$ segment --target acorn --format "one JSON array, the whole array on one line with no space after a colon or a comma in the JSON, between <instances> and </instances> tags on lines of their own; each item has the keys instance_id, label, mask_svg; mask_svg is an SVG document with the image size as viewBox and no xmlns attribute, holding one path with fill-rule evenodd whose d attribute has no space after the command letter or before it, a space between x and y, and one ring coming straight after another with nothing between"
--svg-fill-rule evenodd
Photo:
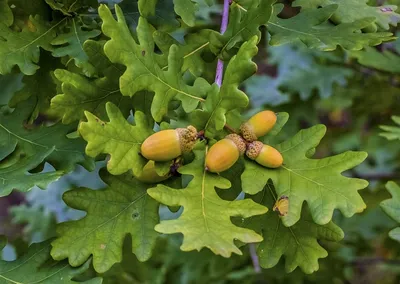
<instances>
[{"instance_id":1,"label":"acorn","mask_svg":"<svg viewBox=\"0 0 400 284\"><path fill-rule=\"evenodd\" d=\"M243 137L247 142L252 142L265 135L273 128L277 120L277 115L273 112L268 110L264 111L258 113L253 116L246 122L241 125L240 130Z\"/></svg>"},{"instance_id":2,"label":"acorn","mask_svg":"<svg viewBox=\"0 0 400 284\"><path fill-rule=\"evenodd\" d=\"M158 175L155 169L155 162L150 160L144 167L142 172L141 174L137 176L135 174L136 179L144 183L155 183L163 181L167 179L171 176L170 173L167 174L163 176Z\"/></svg>"},{"instance_id":3,"label":"acorn","mask_svg":"<svg viewBox=\"0 0 400 284\"><path fill-rule=\"evenodd\" d=\"M180 128L174 129L164 130L157 132L150 136L142 143L141 148L141 153L145 158L150 160L163 162L171 160L178 157L184 153L187 153L191 151L196 141L197 137L197 132L196 128L192 126L188 126L187 128Z\"/></svg>"},{"instance_id":4,"label":"acorn","mask_svg":"<svg viewBox=\"0 0 400 284\"><path fill-rule=\"evenodd\" d=\"M276 168L280 167L283 163L283 158L280 152L274 148L268 145L266 145L259 141L255 141L249 144L248 143L246 154L250 159L254 160L259 164L266 167L271 168Z\"/></svg>"},{"instance_id":5,"label":"acorn","mask_svg":"<svg viewBox=\"0 0 400 284\"><path fill-rule=\"evenodd\" d=\"M229 134L223 139L214 144L209 150L206 157L206 169L211 172L218 173L227 170L234 165L241 155L243 155L246 150L246 144L243 138L236 134Z\"/></svg>"}]
</instances>

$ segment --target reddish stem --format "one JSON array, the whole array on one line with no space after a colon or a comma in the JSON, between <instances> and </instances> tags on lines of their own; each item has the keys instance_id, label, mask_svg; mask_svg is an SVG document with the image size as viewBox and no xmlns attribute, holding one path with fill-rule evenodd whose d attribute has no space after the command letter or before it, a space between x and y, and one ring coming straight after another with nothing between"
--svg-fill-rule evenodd
<instances>
[{"instance_id":1,"label":"reddish stem","mask_svg":"<svg viewBox=\"0 0 400 284\"><path fill-rule=\"evenodd\" d=\"M229 12L230 0L224 0L224 4L222 18L220 30L221 35L222 34L226 31L228 23L229 16ZM221 86L222 82L223 75L224 63L222 60L218 59L217 67L216 70L215 83L219 86Z\"/></svg>"}]
</instances>

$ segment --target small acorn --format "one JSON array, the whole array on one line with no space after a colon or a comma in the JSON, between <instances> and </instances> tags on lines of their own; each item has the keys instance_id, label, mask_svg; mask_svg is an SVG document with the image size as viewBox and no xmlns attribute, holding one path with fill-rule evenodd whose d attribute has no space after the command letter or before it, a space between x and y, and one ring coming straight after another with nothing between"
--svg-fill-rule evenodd
<instances>
[{"instance_id":1,"label":"small acorn","mask_svg":"<svg viewBox=\"0 0 400 284\"><path fill-rule=\"evenodd\" d=\"M247 142L252 142L265 135L273 128L277 120L277 115L273 112L268 110L264 111L258 113L253 116L246 122L241 125L240 130L243 137Z\"/></svg>"},{"instance_id":2,"label":"small acorn","mask_svg":"<svg viewBox=\"0 0 400 284\"><path fill-rule=\"evenodd\" d=\"M217 173L222 172L228 169L234 165L239 158L240 155L243 155L246 150L246 144L242 137L236 134L229 134L223 139L214 144L209 150L206 157L206 169L211 172Z\"/></svg>"},{"instance_id":3,"label":"small acorn","mask_svg":"<svg viewBox=\"0 0 400 284\"><path fill-rule=\"evenodd\" d=\"M155 162L150 160L144 167L142 172L141 174L137 176L135 174L136 179L144 183L155 183L163 181L167 179L171 176L169 173L163 176L158 175L155 169Z\"/></svg>"},{"instance_id":4,"label":"small acorn","mask_svg":"<svg viewBox=\"0 0 400 284\"><path fill-rule=\"evenodd\" d=\"M196 141L197 137L197 132L196 128L192 126L188 126L187 128L180 128L174 129L164 130L157 132L150 136L142 143L141 148L141 153L145 158L150 160L163 162L164 161L168 161L178 157L183 154L191 151Z\"/></svg>"},{"instance_id":5,"label":"small acorn","mask_svg":"<svg viewBox=\"0 0 400 284\"><path fill-rule=\"evenodd\" d=\"M276 168L280 167L283 163L283 158L280 152L274 148L268 145L264 145L262 142L258 141L253 141L255 142L249 143L247 149L246 154L250 159L254 160L261 165L270 168Z\"/></svg>"}]
</instances>

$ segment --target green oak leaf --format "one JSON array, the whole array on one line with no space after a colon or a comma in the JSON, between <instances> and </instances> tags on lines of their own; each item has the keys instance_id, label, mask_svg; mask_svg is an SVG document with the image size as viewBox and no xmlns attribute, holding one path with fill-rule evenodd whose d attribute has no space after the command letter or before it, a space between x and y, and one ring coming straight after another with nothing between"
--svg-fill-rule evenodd
<instances>
[{"instance_id":1,"label":"green oak leaf","mask_svg":"<svg viewBox=\"0 0 400 284\"><path fill-rule=\"evenodd\" d=\"M194 26L195 24L195 16L197 9L198 11L198 7L197 3L191 0L173 0L174 5L174 9L177 15L179 15L186 24L190 26Z\"/></svg>"},{"instance_id":2,"label":"green oak leaf","mask_svg":"<svg viewBox=\"0 0 400 284\"><path fill-rule=\"evenodd\" d=\"M80 10L84 11L88 9L90 7L97 8L98 4L97 0L45 0L48 5L54 10L60 11L62 13L67 16L71 16L75 13L76 13Z\"/></svg>"},{"instance_id":3,"label":"green oak leaf","mask_svg":"<svg viewBox=\"0 0 400 284\"><path fill-rule=\"evenodd\" d=\"M50 52L53 48L50 43L56 35L56 28L65 22L65 18L50 26L38 16L30 16L27 24L22 31L15 31L10 28L4 22L0 22L0 74L6 74L11 72L12 68L16 65L20 68L21 72L27 75L33 75L39 67L36 63L38 63L40 54L40 47Z\"/></svg>"},{"instance_id":4,"label":"green oak leaf","mask_svg":"<svg viewBox=\"0 0 400 284\"><path fill-rule=\"evenodd\" d=\"M232 4L230 9L229 22L226 31L222 35L218 33L211 33L210 42L210 47L213 52L223 58L229 58L228 51L244 42L249 40L255 36L259 39L261 38L260 26L266 25L272 14L272 5L276 0L254 0L245 12L235 3Z\"/></svg>"},{"instance_id":5,"label":"green oak leaf","mask_svg":"<svg viewBox=\"0 0 400 284\"><path fill-rule=\"evenodd\" d=\"M180 43L169 34L165 32L161 32L157 31L153 34L154 39L157 45L165 55L169 50L172 45L177 45L179 50L179 54L184 54L183 59L184 59L181 71L183 73L188 70L195 76L198 77L202 76L206 70L207 64L202 56L205 51L209 50L209 37L214 31L206 29L207 30L202 30L197 33L187 34L184 39L185 39L185 43L183 44ZM169 66L165 65L162 69L165 69Z\"/></svg>"},{"instance_id":6,"label":"green oak leaf","mask_svg":"<svg viewBox=\"0 0 400 284\"><path fill-rule=\"evenodd\" d=\"M181 100L183 107L186 112L190 112L194 110L200 101L205 101L200 96L204 91L198 89L185 83L180 72L183 62L183 58L178 52L179 48L175 45L171 46L168 57L168 69L164 71L159 64L163 62L165 55L158 55L154 53L154 41L152 37L154 29L145 18L140 17L137 29L139 44L133 39L127 26L123 13L118 5L115 6L118 21L115 20L110 10L105 5L101 5L99 9L99 14L103 21L102 27L104 34L111 38L104 47L105 53L111 62L125 65L127 69L120 79L120 83L121 93L126 96L133 96L137 92L143 90L151 91L155 93L151 109L152 115L156 121L161 121L162 117L168 112L168 103L174 98ZM200 78L196 81L206 81Z\"/></svg>"},{"instance_id":7,"label":"green oak leaf","mask_svg":"<svg viewBox=\"0 0 400 284\"><path fill-rule=\"evenodd\" d=\"M384 210L386 214L398 223L400 223L400 187L395 182L391 181L390 181L386 184L386 188L392 196L392 198L387 200L382 201L380 205L383 210ZM389 232L389 235L391 238L400 242L400 227L397 227Z\"/></svg>"},{"instance_id":8,"label":"green oak leaf","mask_svg":"<svg viewBox=\"0 0 400 284\"><path fill-rule=\"evenodd\" d=\"M46 240L50 238L55 236L56 219L54 213L49 212L42 207L37 207L29 206L25 204L20 205L11 207L8 212L12 215L12 223L22 225L24 226L23 230L23 234L30 239L39 237L41 239Z\"/></svg>"},{"instance_id":9,"label":"green oak leaf","mask_svg":"<svg viewBox=\"0 0 400 284\"><path fill-rule=\"evenodd\" d=\"M271 35L270 45L280 45L293 42L300 40L310 48L326 51L331 51L340 46L348 50L359 50L367 46L373 46L378 45L385 41L389 41L395 39L390 32L362 33L359 31L368 26L375 21L375 18L365 18L357 20L351 23L343 23L336 26L328 25L320 25L327 21L338 9L338 5L329 5L319 9L307 10L302 11L297 15L288 19L279 18L278 15L282 10L284 4L275 4L273 15L268 23L268 28Z\"/></svg>"},{"instance_id":10,"label":"green oak leaf","mask_svg":"<svg viewBox=\"0 0 400 284\"><path fill-rule=\"evenodd\" d=\"M72 266L80 265L86 261L89 256L93 254L93 265L96 271L100 273L106 272L116 263L122 261L122 248L125 237L130 234L132 238L132 251L141 262L150 258L158 233L153 230L159 220L158 209L158 203L149 197L146 191L149 186L138 181L130 174L118 176L111 176L104 168L100 173L101 177L108 186L101 190L93 190L86 188L79 188L65 193L62 199L71 207L86 211L87 215L83 219L63 223L57 226L58 238L52 242L53 248L51 252L52 257L57 260L67 258Z\"/></svg>"},{"instance_id":11,"label":"green oak leaf","mask_svg":"<svg viewBox=\"0 0 400 284\"><path fill-rule=\"evenodd\" d=\"M75 268L71 267L65 262L55 262L51 259L50 252L51 248L50 241L40 243L32 244L24 255L12 262L4 261L0 261L0 284L7 284L11 283L26 284L30 283L45 284L63 283L68 284L82 283L91 284L102 284L102 278L98 277L82 282L73 281L72 279L88 270L90 266L90 261L86 261L82 266Z\"/></svg>"},{"instance_id":12,"label":"green oak leaf","mask_svg":"<svg viewBox=\"0 0 400 284\"><path fill-rule=\"evenodd\" d=\"M56 84L53 75L53 70L56 68L62 67L60 60L53 57L47 52L42 52L40 60L40 69L34 74L30 76L26 75L22 78L23 88L14 94L12 98L9 102L9 107L15 108L19 103L28 99L28 98L32 98L32 102L34 107L31 114L27 120L31 124L39 115L39 113L46 113L50 106L50 101L56 94Z\"/></svg>"},{"instance_id":13,"label":"green oak leaf","mask_svg":"<svg viewBox=\"0 0 400 284\"><path fill-rule=\"evenodd\" d=\"M185 189L174 189L161 184L148 190L148 194L158 201L168 206L182 206L184 209L182 214L177 219L171 220L164 220L154 228L157 232L167 234L182 233L184 238L181 248L183 251L200 250L205 247L209 248L211 251L224 257L230 257L232 253L243 254L234 243L235 238L245 243L261 242L262 237L251 230L235 226L231 221L231 217L238 216L245 218L256 215L264 214L269 209L248 199L236 201L227 201L220 198L214 189L217 187L225 190L231 187L231 183L226 179L218 175L207 172L204 167L206 150L204 143L199 143L194 149L195 159L191 163L179 168L180 174L194 176Z\"/></svg>"},{"instance_id":14,"label":"green oak leaf","mask_svg":"<svg viewBox=\"0 0 400 284\"><path fill-rule=\"evenodd\" d=\"M359 64L372 68L383 71L400 74L400 56L395 53L391 52L392 51L385 50L381 52L374 48L371 47L367 47L363 50L357 51L353 51L349 52L350 56L356 58Z\"/></svg>"},{"instance_id":15,"label":"green oak leaf","mask_svg":"<svg viewBox=\"0 0 400 284\"><path fill-rule=\"evenodd\" d=\"M284 76L280 84L286 87L288 91L295 93L299 93L301 100L308 100L312 95L315 88L318 92L321 98L326 98L332 96L334 84L343 85L347 82L347 78L349 78L355 73L350 69L338 66L313 65L312 68L304 70L300 69L293 70L290 76Z\"/></svg>"},{"instance_id":16,"label":"green oak leaf","mask_svg":"<svg viewBox=\"0 0 400 284\"><path fill-rule=\"evenodd\" d=\"M68 32L62 33L52 40L51 43L54 47L52 54L55 57L61 57L68 56L73 59L77 67L81 68L85 74L89 75L93 74L94 71L90 69L91 65L87 63L88 57L84 49L83 45L88 39L97 37L97 36L102 33L98 30L84 30L81 22L76 20L72 18L67 25Z\"/></svg>"},{"instance_id":17,"label":"green oak leaf","mask_svg":"<svg viewBox=\"0 0 400 284\"><path fill-rule=\"evenodd\" d=\"M84 118L84 111L88 111L102 119L106 119L105 104L110 101L119 107L124 116L128 116L132 107L132 103L130 98L121 95L119 88L119 79L123 72L122 66L115 65L111 63L102 51L104 42L98 42L90 40L85 42L84 49L90 57L89 62L93 62L94 70L102 76L99 78L91 78L63 69L57 69L54 73L55 77L61 82L61 87L62 93L54 97L51 101L51 113L62 118L62 122L66 124Z\"/></svg>"},{"instance_id":18,"label":"green oak leaf","mask_svg":"<svg viewBox=\"0 0 400 284\"><path fill-rule=\"evenodd\" d=\"M141 15L145 17L150 16L154 16L155 14L155 10L157 2L157 0L139 0L138 3L138 8Z\"/></svg>"},{"instance_id":19,"label":"green oak leaf","mask_svg":"<svg viewBox=\"0 0 400 284\"><path fill-rule=\"evenodd\" d=\"M328 253L318 242L320 240L337 242L344 238L344 232L336 225L332 222L322 225L315 224L307 210L302 213L301 219L294 225L290 227L286 227L282 224L282 220L278 213L270 210L266 215L252 217L244 222L244 226L261 233L264 239L262 242L257 245L257 252L261 267L268 269L277 265L281 257L285 256L285 269L287 273L294 271L299 266L303 272L307 274L313 273L319 269L318 259L327 257ZM276 198L273 192L273 185L267 184L263 190L251 198L256 202L270 208L274 205Z\"/></svg>"},{"instance_id":20,"label":"green oak leaf","mask_svg":"<svg viewBox=\"0 0 400 284\"><path fill-rule=\"evenodd\" d=\"M331 220L334 209L338 208L344 216L349 217L365 209L365 204L357 191L364 188L369 184L366 180L344 177L341 173L358 165L366 159L367 153L350 151L331 157L320 159L314 159L310 158L326 132L326 128L323 124L299 131L294 137L274 146L283 156L284 162L282 166L276 169L270 169L259 165L254 161L246 160L244 173L242 175L242 183L243 191L249 194L255 194L262 190L271 178L279 197L285 195L290 199L289 213L282 218L284 226L292 226L300 219L302 203L306 201L315 222L320 225L326 224Z\"/></svg>"},{"instance_id":21,"label":"green oak leaf","mask_svg":"<svg viewBox=\"0 0 400 284\"><path fill-rule=\"evenodd\" d=\"M388 139L389 140L400 140L400 116L392 116L392 120L398 125L399 125L398 127L394 126L390 126L382 125L379 127L383 130L386 131L379 134L379 135Z\"/></svg>"},{"instance_id":22,"label":"green oak leaf","mask_svg":"<svg viewBox=\"0 0 400 284\"><path fill-rule=\"evenodd\" d=\"M61 171L57 171L42 173L29 173L29 171L34 169L44 161L54 150L54 148L50 148L30 155L31 156L19 156L10 164L4 165L0 162L0 197L9 195L13 190L17 190L21 192L27 192L35 186L37 186L44 189L52 182L60 178L64 173ZM5 141L0 141L1 146ZM3 157L3 152L0 153Z\"/></svg>"},{"instance_id":23,"label":"green oak leaf","mask_svg":"<svg viewBox=\"0 0 400 284\"><path fill-rule=\"evenodd\" d=\"M296 0L293 6L299 6L303 9L315 9L333 4L337 4L338 8L332 16L331 20L337 23L350 23L365 18L375 18L374 25L377 24L381 28L388 31L390 27L389 25L396 26L399 21L400 23L400 14L396 13L397 6L393 5L386 5L375 7L368 5L368 0Z\"/></svg>"},{"instance_id":24,"label":"green oak leaf","mask_svg":"<svg viewBox=\"0 0 400 284\"><path fill-rule=\"evenodd\" d=\"M68 139L67 135L76 129L76 125L64 126L60 124L55 124L51 126L38 126L30 125L25 123L31 112L34 107L33 99L29 99L17 105L16 110L9 114L5 113L0 113L0 144L2 147L2 151L0 154L0 160L5 158L17 149L22 151L21 156L31 156L37 153L43 153L53 149L52 153L46 160L58 170L62 170L68 172L74 169L76 164L80 164L89 170L94 169L94 162L84 154L84 142L80 139Z\"/></svg>"},{"instance_id":25,"label":"green oak leaf","mask_svg":"<svg viewBox=\"0 0 400 284\"><path fill-rule=\"evenodd\" d=\"M176 18L176 15L174 11L174 6L172 0L158 0L156 6L154 15L145 17L158 31L169 31L174 30L180 26L179 22ZM138 0L123 0L119 4L124 14L126 20L131 30L136 30L138 22L140 15L138 4ZM144 0L143 3L148 2Z\"/></svg>"},{"instance_id":26,"label":"green oak leaf","mask_svg":"<svg viewBox=\"0 0 400 284\"><path fill-rule=\"evenodd\" d=\"M81 122L78 129L81 135L88 143L86 149L87 156L95 157L103 153L110 155L110 159L107 164L107 170L112 174L117 175L122 174L132 169L135 174L139 174L148 161L140 155L140 151L141 143L149 136L153 133L153 125L150 125L145 115L139 111L135 112L134 116L136 125L130 124L122 114L117 106L109 102L106 105L106 109L110 122L105 122L89 112L84 111L88 122Z\"/></svg>"},{"instance_id":27,"label":"green oak leaf","mask_svg":"<svg viewBox=\"0 0 400 284\"><path fill-rule=\"evenodd\" d=\"M204 129L207 137L212 138L216 135L218 131L222 130L226 122L226 113L234 109L247 107L248 103L248 98L244 92L239 89L240 84L255 73L257 69L257 65L251 60L258 52L257 45L258 39L255 35L254 37L242 45L237 55L234 56L229 62L226 69L220 91L216 85L211 88L204 105L203 109L194 111L191 115L193 124L200 129Z\"/></svg>"},{"instance_id":28,"label":"green oak leaf","mask_svg":"<svg viewBox=\"0 0 400 284\"><path fill-rule=\"evenodd\" d=\"M18 92L23 86L22 80L23 76L24 75L20 73L16 74L11 74L13 73L5 75L0 75L0 82L1 90L0 101L0 105L7 105L16 92Z\"/></svg>"},{"instance_id":29,"label":"green oak leaf","mask_svg":"<svg viewBox=\"0 0 400 284\"><path fill-rule=\"evenodd\" d=\"M3 24L8 27L12 25L14 21L14 17L12 12L8 4L8 0L0 0L0 24Z\"/></svg>"}]
</instances>

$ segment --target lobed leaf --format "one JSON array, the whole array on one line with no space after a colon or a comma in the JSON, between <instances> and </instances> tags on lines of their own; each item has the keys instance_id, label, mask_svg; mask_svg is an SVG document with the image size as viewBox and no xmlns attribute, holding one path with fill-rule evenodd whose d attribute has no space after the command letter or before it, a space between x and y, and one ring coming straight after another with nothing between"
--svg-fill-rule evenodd
<instances>
[{"instance_id":1,"label":"lobed leaf","mask_svg":"<svg viewBox=\"0 0 400 284\"><path fill-rule=\"evenodd\" d=\"M389 126L381 125L380 128L387 132L383 132L379 134L379 135L388 139L389 140L400 140L400 120L400 116L392 116L392 119L399 127L393 126Z\"/></svg>"},{"instance_id":2,"label":"lobed leaf","mask_svg":"<svg viewBox=\"0 0 400 284\"><path fill-rule=\"evenodd\" d=\"M258 66L251 60L257 53L257 44L258 40L255 35L252 39L242 45L237 55L234 56L229 62L226 69L220 91L215 84L210 90L203 108L202 110L197 110L192 113L192 122L200 129L204 129L207 137L210 138L214 137L218 131L222 130L226 122L226 113L234 109L238 109L246 107L248 104L248 98L244 92L239 89L240 84L256 72Z\"/></svg>"},{"instance_id":3,"label":"lobed leaf","mask_svg":"<svg viewBox=\"0 0 400 284\"><path fill-rule=\"evenodd\" d=\"M90 261L88 261L81 266L76 268L70 267L66 262L59 262L55 263L51 258L49 253L51 248L50 241L40 243L32 244L26 254L14 261L10 262L0 260L0 284L17 283L23 284L26 283L39 283L44 284L63 283L70 284L77 283L98 284L102 284L102 278L98 277L82 282L77 282L72 279L88 270L90 265Z\"/></svg>"},{"instance_id":4,"label":"lobed leaf","mask_svg":"<svg viewBox=\"0 0 400 284\"><path fill-rule=\"evenodd\" d=\"M274 147L283 155L284 163L280 168L274 169L265 168L250 160L245 161L245 170L242 175L242 181L243 191L249 194L255 194L262 190L271 178L279 198L284 195L289 198L290 202L288 214L282 218L283 224L287 226L292 226L300 219L302 204L306 201L314 221L320 225L326 224L331 220L334 209L338 208L344 216L349 217L365 209L365 204L357 191L364 188L369 184L366 180L344 177L341 173L354 167L363 162L368 155L364 152L354 152L350 151L331 157L320 159L309 159L325 134L326 128L322 124L303 130L293 137Z\"/></svg>"},{"instance_id":5,"label":"lobed leaf","mask_svg":"<svg viewBox=\"0 0 400 284\"><path fill-rule=\"evenodd\" d=\"M400 14L396 13L397 6L393 5L384 5L376 7L370 6L368 4L368 0L296 0L293 6L299 6L303 9L315 9L333 4L337 4L338 8L332 17L332 20L337 23L350 23L365 18L375 18L373 24L376 25L385 30L390 30L390 25L395 26L400 22Z\"/></svg>"},{"instance_id":6,"label":"lobed leaf","mask_svg":"<svg viewBox=\"0 0 400 284\"><path fill-rule=\"evenodd\" d=\"M55 57L61 57L68 56L73 59L77 67L81 68L85 74L89 75L93 74L92 66L88 62L88 57L86 54L83 46L86 41L91 38L95 38L102 33L98 30L83 30L83 23L79 22L73 18L67 23L68 32L62 33L52 40L51 43L54 47L52 54Z\"/></svg>"},{"instance_id":7,"label":"lobed leaf","mask_svg":"<svg viewBox=\"0 0 400 284\"><path fill-rule=\"evenodd\" d=\"M177 190L160 184L155 187L148 190L148 194L158 201L168 206L181 206L184 208L183 212L177 219L171 220L163 220L155 228L156 231L166 234L182 233L184 237L181 248L183 251L200 250L205 247L209 248L211 251L224 257L230 257L232 253L243 254L234 243L236 239L246 243L260 242L262 237L251 230L235 226L231 221L231 217L238 216L245 218L257 215L264 214L269 209L248 199L237 201L226 201L220 198L216 193L215 188L226 189L231 186L230 182L226 179L218 175L207 172L204 167L206 150L205 145L201 142L194 151L195 157L194 161L180 168L179 172L184 175L194 176L186 188Z\"/></svg>"},{"instance_id":8,"label":"lobed leaf","mask_svg":"<svg viewBox=\"0 0 400 284\"><path fill-rule=\"evenodd\" d=\"M0 22L0 74L6 74L11 72L12 68L16 65L20 68L21 72L27 75L33 75L39 67L37 64L39 60L40 52L40 47L48 51L52 51L53 48L50 43L56 35L56 28L65 22L65 18L54 24L50 25L42 20L41 20L40 16L30 16L25 27L20 32L12 30L9 26L9 21L5 22Z\"/></svg>"},{"instance_id":9,"label":"lobed leaf","mask_svg":"<svg viewBox=\"0 0 400 284\"><path fill-rule=\"evenodd\" d=\"M149 186L141 183L130 174L119 176L112 176L103 169L99 174L108 187L101 190L91 190L87 188L79 188L66 192L63 197L64 201L71 207L86 211L87 215L79 220L62 223L57 226L58 238L52 242L53 248L51 252L52 257L57 260L68 258L71 265L76 266L81 265L93 254L93 266L97 272L103 273L122 260L122 248L125 237L130 234L132 238L132 251L141 262L149 259L158 234L153 229L159 220L158 211L158 203L148 197L146 190Z\"/></svg>"},{"instance_id":10,"label":"lobed leaf","mask_svg":"<svg viewBox=\"0 0 400 284\"><path fill-rule=\"evenodd\" d=\"M223 58L229 57L228 53L232 48L237 46L246 41L249 41L257 35L258 41L261 37L260 26L266 25L272 14L272 4L276 2L276 0L253 0L247 10L240 6L235 2L231 5L228 25L226 30L223 34L217 33L210 33L210 47L213 52Z\"/></svg>"},{"instance_id":11,"label":"lobed leaf","mask_svg":"<svg viewBox=\"0 0 400 284\"><path fill-rule=\"evenodd\" d=\"M154 29L143 16L140 18L137 30L139 44L133 39L127 26L121 9L116 4L115 9L117 16L117 22L113 17L110 10L104 5L100 5L99 13L103 21L102 27L104 34L111 38L104 47L105 53L112 62L125 65L127 69L120 79L120 83L121 93L126 96L132 96L139 91L144 90L151 91L155 93L151 109L152 115L156 121L161 121L162 117L168 112L168 104L174 97L182 101L183 107L186 112L190 112L194 110L200 101L205 101L200 97L205 91L186 84L181 75L181 70L183 62L183 58L178 52L178 47L174 45L170 47L168 58L168 69L164 71L159 64L163 62L163 55L158 55L154 53L154 41L152 37ZM197 79L203 81L205 79Z\"/></svg>"},{"instance_id":12,"label":"lobed leaf","mask_svg":"<svg viewBox=\"0 0 400 284\"><path fill-rule=\"evenodd\" d=\"M19 103L16 110L10 114L4 113L0 113L0 174L2 181L0 188L0 195L7 195L14 189L21 191L28 191L35 185L44 188L51 182L59 178L64 172L68 172L73 170L78 163L90 170L94 168L94 161L83 154L84 145L82 139L68 139L66 135L75 130L77 126L73 125L65 126L58 124L49 127L43 126L32 126L25 123L35 106L32 99ZM28 171L32 170L44 161L49 162L55 169L60 171L38 174L29 174Z\"/></svg>"},{"instance_id":13,"label":"lobed leaf","mask_svg":"<svg viewBox=\"0 0 400 284\"><path fill-rule=\"evenodd\" d=\"M381 52L371 47L367 47L363 50L357 51L351 51L349 56L356 58L359 64L372 68L383 71L400 74L400 56L395 53L391 52L392 51L385 50Z\"/></svg>"},{"instance_id":14,"label":"lobed leaf","mask_svg":"<svg viewBox=\"0 0 400 284\"><path fill-rule=\"evenodd\" d=\"M390 181L386 183L386 188L392 196L392 198L387 200L382 201L380 204L381 208L385 211L386 214L398 223L400 223L400 188L395 182L391 181ZM391 238L400 242L400 227L397 227L389 232L389 235Z\"/></svg>"},{"instance_id":15,"label":"lobed leaf","mask_svg":"<svg viewBox=\"0 0 400 284\"><path fill-rule=\"evenodd\" d=\"M359 50L367 46L373 46L381 44L383 42L395 39L390 32L361 33L360 30L367 27L376 20L373 18L362 18L350 23L342 23L336 26L324 24L338 10L338 5L329 5L319 9L307 10L302 11L297 15L288 19L282 19L277 16L283 10L283 4L276 4L272 17L268 24L269 31L271 35L271 39L270 44L275 46L294 42L300 40L310 48L326 51L330 51L334 50L339 46L348 50Z\"/></svg>"},{"instance_id":16,"label":"lobed leaf","mask_svg":"<svg viewBox=\"0 0 400 284\"><path fill-rule=\"evenodd\" d=\"M88 142L86 149L86 154L92 157L95 157L102 153L109 154L110 158L107 164L107 170L112 174L117 175L122 174L132 169L134 173L140 173L142 169L148 161L140 155L140 151L141 143L149 136L153 133L153 125L149 125L148 121L143 113L139 111L135 113L135 125L130 124L122 114L117 106L109 102L106 105L106 109L110 122L104 122L94 115L89 112L84 112L88 122L81 122L78 129L83 138Z\"/></svg>"},{"instance_id":17,"label":"lobed leaf","mask_svg":"<svg viewBox=\"0 0 400 284\"><path fill-rule=\"evenodd\" d=\"M277 212L269 211L266 215L251 217L245 224L245 226L262 233L264 240L257 245L257 252L261 267L268 269L274 267L283 255L285 258L285 269L288 273L294 271L298 266L305 274L311 274L319 269L318 259L327 257L329 253L318 243L321 240L337 242L344 238L344 232L336 225L332 222L322 225L315 224L307 210L302 213L301 221L290 227L285 227L282 223L282 221ZM273 192L273 185L267 184L263 190L251 198L256 202L268 207L272 207L276 199Z\"/></svg>"},{"instance_id":18,"label":"lobed leaf","mask_svg":"<svg viewBox=\"0 0 400 284\"><path fill-rule=\"evenodd\" d=\"M51 113L62 118L62 123L67 124L82 119L86 110L102 119L106 118L105 105L107 102L111 102L118 106L124 116L128 116L132 106L132 102L130 98L122 96L119 89L119 79L124 71L122 67L111 63L105 55L103 51L104 42L98 42L89 40L85 42L83 49L89 55L88 62L101 77L96 79L87 77L71 71L60 69L55 70L54 75L61 83L62 94L55 96L51 101Z\"/></svg>"}]
</instances>

